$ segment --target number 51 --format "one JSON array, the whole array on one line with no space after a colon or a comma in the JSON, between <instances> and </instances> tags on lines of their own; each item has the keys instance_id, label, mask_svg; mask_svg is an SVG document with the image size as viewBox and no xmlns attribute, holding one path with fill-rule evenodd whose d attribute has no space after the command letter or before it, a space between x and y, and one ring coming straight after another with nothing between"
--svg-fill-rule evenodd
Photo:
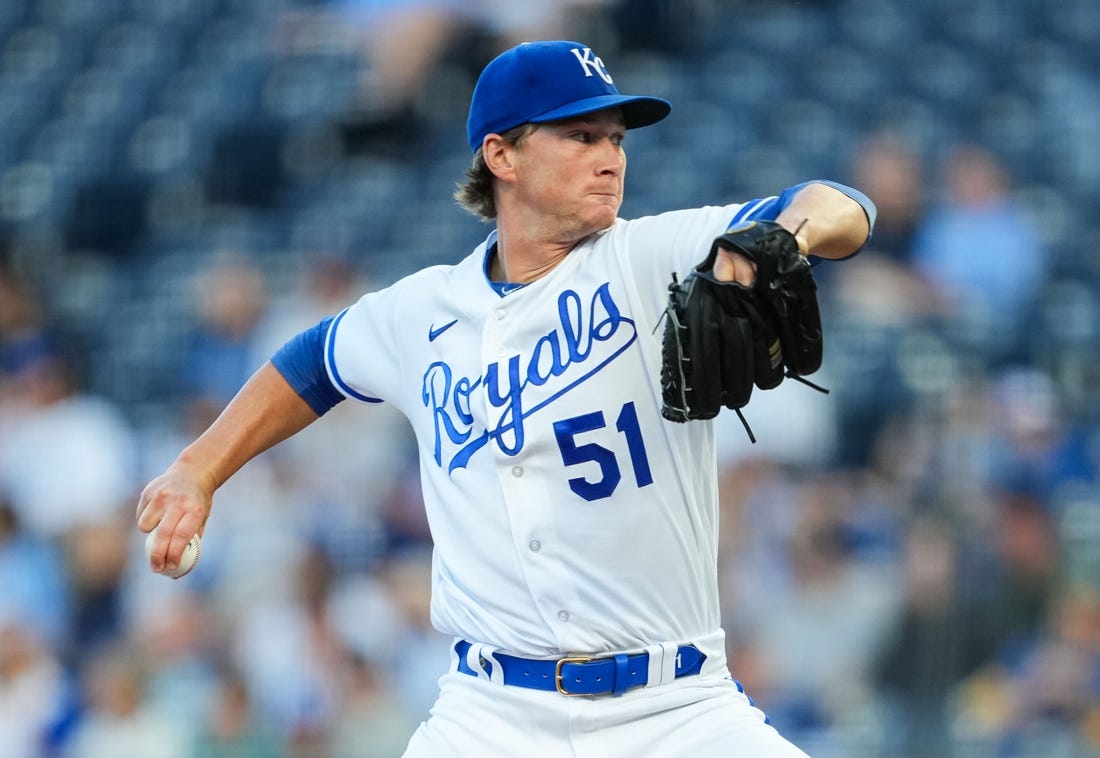
<instances>
[{"instance_id":1,"label":"number 51","mask_svg":"<svg viewBox=\"0 0 1100 758\"><path fill-rule=\"evenodd\" d=\"M595 482L579 476L568 481L571 490L586 500L591 501L610 497L623 477L614 451L593 442L578 445L576 439L577 434L603 429L606 425L602 410L559 421L553 424L554 433L565 465L570 466L593 461L600 467L601 477ZM634 403L629 402L624 404L616 420L616 430L625 435L636 483L639 488L652 484L653 480Z\"/></svg>"}]
</instances>

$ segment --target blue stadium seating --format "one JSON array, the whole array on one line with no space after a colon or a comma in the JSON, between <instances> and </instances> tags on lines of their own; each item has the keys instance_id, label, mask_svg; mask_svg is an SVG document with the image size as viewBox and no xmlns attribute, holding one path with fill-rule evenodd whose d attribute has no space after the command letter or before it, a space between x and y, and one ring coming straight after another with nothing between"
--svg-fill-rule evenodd
<instances>
[{"instance_id":1,"label":"blue stadium seating","mask_svg":"<svg viewBox=\"0 0 1100 758\"><path fill-rule=\"evenodd\" d=\"M306 0L43 0L39 2L8 0L0 5L0 231L9 240L59 237L68 245L66 257L99 256L124 281L144 283L116 303L120 313L144 312L144 329L105 324L105 351L118 353L117 365L137 366L150 347L182 336L174 277L185 275L229 237L254 248L275 276L318 247L343 248L383 281L439 259L453 260L483 236L485 227L454 208L449 195L467 164L461 133L471 76L462 66L444 60L425 94L414 150L342 155L334 124L354 107L361 60L347 45L298 50L279 36L286 12L316 7ZM698 42L671 52L624 48L616 65L619 88L660 92L675 101L674 115L659 129L631 134L630 215L760 193L812 175L846 176L854 143L864 134L887 125L904 133L928 157L958 138L981 141L1001 155L1042 219L1061 274L1091 264L1092 249L1078 240L1100 238L1093 209L1100 200L1100 84L1100 6L1091 0L977 2L837 0L817 3L697 3L676 38ZM1089 320L1094 337L1096 277L1090 277L1056 308L1044 327L1059 339L1079 338L1078 320ZM48 280L52 298L80 283ZM105 378L98 389L117 396L119 387Z\"/></svg>"}]
</instances>

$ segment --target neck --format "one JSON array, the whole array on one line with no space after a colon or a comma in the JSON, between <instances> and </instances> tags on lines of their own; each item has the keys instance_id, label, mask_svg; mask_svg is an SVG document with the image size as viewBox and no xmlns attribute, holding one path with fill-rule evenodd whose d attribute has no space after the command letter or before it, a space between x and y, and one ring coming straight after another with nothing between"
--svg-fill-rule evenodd
<instances>
[{"instance_id":1,"label":"neck","mask_svg":"<svg viewBox=\"0 0 1100 758\"><path fill-rule=\"evenodd\" d=\"M503 226L498 226L496 250L490 265L490 276L493 281L526 284L537 280L554 269L581 240L574 240L563 242L540 240L530 234L508 234Z\"/></svg>"}]
</instances>

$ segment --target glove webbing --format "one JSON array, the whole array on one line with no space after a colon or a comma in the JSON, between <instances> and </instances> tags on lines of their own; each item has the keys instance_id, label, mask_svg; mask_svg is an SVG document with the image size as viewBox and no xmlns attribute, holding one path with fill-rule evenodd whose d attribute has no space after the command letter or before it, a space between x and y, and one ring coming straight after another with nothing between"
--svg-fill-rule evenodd
<instances>
[{"instance_id":1,"label":"glove webbing","mask_svg":"<svg viewBox=\"0 0 1100 758\"><path fill-rule=\"evenodd\" d=\"M785 377L795 380L823 394L830 394L830 390L819 385L788 369L785 372ZM670 318L674 320L676 328L683 328L678 322L675 311L671 305L667 305L661 317L650 334L655 334L665 319ZM751 443L756 444L757 440L745 416L740 408L734 408L735 412L742 424ZM681 376L681 386L685 395L691 388L686 386L686 379L683 375L682 368L682 360L676 364ZM674 286L678 281L678 275L673 271L671 276ZM688 410L685 403L685 407L677 409L686 416Z\"/></svg>"}]
</instances>

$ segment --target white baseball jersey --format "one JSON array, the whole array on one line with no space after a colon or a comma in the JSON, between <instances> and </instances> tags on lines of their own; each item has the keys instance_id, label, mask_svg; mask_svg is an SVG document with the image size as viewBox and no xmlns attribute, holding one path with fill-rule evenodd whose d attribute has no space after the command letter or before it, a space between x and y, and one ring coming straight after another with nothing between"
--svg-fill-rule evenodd
<instances>
[{"instance_id":1,"label":"white baseball jersey","mask_svg":"<svg viewBox=\"0 0 1100 758\"><path fill-rule=\"evenodd\" d=\"M617 223L578 245L556 268L537 281L500 296L486 278L486 259L496 233L458 265L430 267L364 297L333 320L325 343L329 378L349 397L390 402L408 416L418 441L424 501L435 545L432 620L441 632L528 657L630 650L658 643L709 640L705 651L713 664L723 665L716 570L718 505L713 431L710 422L674 423L662 419L660 384L662 318L672 271L682 276L702 258L742 205L683 210Z\"/></svg>"}]
</instances>

